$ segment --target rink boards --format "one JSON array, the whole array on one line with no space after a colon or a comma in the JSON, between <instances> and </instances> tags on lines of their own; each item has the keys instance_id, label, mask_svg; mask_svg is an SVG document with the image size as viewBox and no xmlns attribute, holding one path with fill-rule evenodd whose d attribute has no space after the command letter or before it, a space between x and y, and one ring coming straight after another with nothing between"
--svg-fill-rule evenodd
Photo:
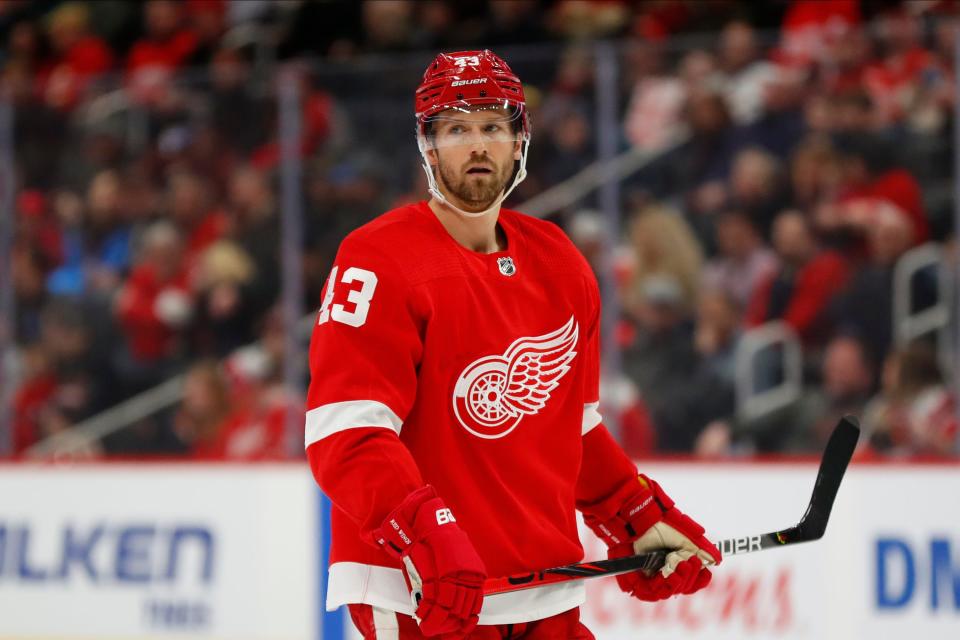
<instances>
[{"instance_id":1,"label":"rink boards","mask_svg":"<svg viewBox=\"0 0 960 640\"><path fill-rule=\"evenodd\" d=\"M301 465L236 466L226 465L85 464L73 467L47 466L0 466L0 637L4 640L178 638L302 640L316 638L316 596L318 512L316 494L308 471Z\"/></svg>"},{"instance_id":2,"label":"rink boards","mask_svg":"<svg viewBox=\"0 0 960 640\"><path fill-rule=\"evenodd\" d=\"M315 640L326 630L328 640L342 637L338 617L321 612L322 545L326 537L319 497L304 465L83 464L72 466L0 465L0 639L62 639L197 638L224 640ZM622 595L612 579L589 581L584 617L600 640L651 638L667 640L780 638L813 639L960 638L960 468L956 465L866 465L852 466L841 489L826 536L821 542L732 557L716 570L713 585L697 595L656 604L635 602ZM660 481L681 507L699 519L715 539L761 533L795 524L807 504L816 470L816 464L704 464L645 462L641 468ZM601 543L584 535L587 559L604 557Z\"/></svg>"},{"instance_id":3,"label":"rink boards","mask_svg":"<svg viewBox=\"0 0 960 640\"><path fill-rule=\"evenodd\" d=\"M614 581L595 581L588 585L588 601L585 610L590 627L604 640L648 638L663 640L774 638L887 640L905 638L960 639L960 467L943 465L853 466L843 481L825 537L817 542L732 557L716 570L712 586L697 595L654 604L623 600ZM682 508L699 519L714 540L761 533L794 525L803 514L813 486L816 465L712 465L656 464L648 467ZM591 541L586 551L590 558L602 553L601 543Z\"/></svg>"}]
</instances>

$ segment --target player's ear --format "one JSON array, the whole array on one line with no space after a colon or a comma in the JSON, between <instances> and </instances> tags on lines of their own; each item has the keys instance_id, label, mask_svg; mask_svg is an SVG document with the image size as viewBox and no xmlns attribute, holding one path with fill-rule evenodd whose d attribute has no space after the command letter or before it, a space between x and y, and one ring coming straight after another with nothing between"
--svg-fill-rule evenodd
<instances>
[{"instance_id":1,"label":"player's ear","mask_svg":"<svg viewBox=\"0 0 960 640\"><path fill-rule=\"evenodd\" d=\"M429 164L434 167L438 165L438 159L436 149L432 147L428 147L425 151L425 156Z\"/></svg>"},{"instance_id":2,"label":"player's ear","mask_svg":"<svg viewBox=\"0 0 960 640\"><path fill-rule=\"evenodd\" d=\"M515 146L513 156L514 160L520 160L522 156L522 141L519 137L515 142Z\"/></svg>"}]
</instances>

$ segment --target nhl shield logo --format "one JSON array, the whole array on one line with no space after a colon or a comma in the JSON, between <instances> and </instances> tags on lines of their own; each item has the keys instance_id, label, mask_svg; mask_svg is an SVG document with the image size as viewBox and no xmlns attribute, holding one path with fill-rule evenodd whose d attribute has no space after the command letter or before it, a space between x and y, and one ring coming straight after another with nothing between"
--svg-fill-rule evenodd
<instances>
[{"instance_id":1,"label":"nhl shield logo","mask_svg":"<svg viewBox=\"0 0 960 640\"><path fill-rule=\"evenodd\" d=\"M508 256L509 257L502 257L498 258L498 265L500 273L505 276L513 276L516 272L516 268L512 258Z\"/></svg>"}]
</instances>

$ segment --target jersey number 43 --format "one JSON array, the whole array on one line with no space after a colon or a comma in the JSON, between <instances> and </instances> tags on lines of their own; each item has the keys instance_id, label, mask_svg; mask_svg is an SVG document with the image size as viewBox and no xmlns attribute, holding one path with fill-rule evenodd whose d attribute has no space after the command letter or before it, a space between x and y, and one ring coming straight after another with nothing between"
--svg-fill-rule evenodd
<instances>
[{"instance_id":1,"label":"jersey number 43","mask_svg":"<svg viewBox=\"0 0 960 640\"><path fill-rule=\"evenodd\" d=\"M353 305L353 309L349 309L343 304L333 304L335 288L337 284L338 266L333 266L327 284L318 319L318 324L323 324L331 320L355 327L361 327L366 321L370 306L378 281L376 274L371 271L355 267L346 268L340 279L340 283L349 287L347 302ZM359 289L352 285L357 282L361 283Z\"/></svg>"}]
</instances>

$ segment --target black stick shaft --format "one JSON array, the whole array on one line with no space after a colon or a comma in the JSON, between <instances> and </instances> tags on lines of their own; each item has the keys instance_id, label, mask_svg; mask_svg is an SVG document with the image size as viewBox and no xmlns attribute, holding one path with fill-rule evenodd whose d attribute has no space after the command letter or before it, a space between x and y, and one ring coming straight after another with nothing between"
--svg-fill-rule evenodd
<instances>
[{"instance_id":1,"label":"black stick shaft","mask_svg":"<svg viewBox=\"0 0 960 640\"><path fill-rule=\"evenodd\" d=\"M857 419L853 416L844 416L833 431L823 454L809 505L801 521L794 527L771 533L721 540L718 545L723 556L738 555L819 539L824 534L832 507L843 476L855 449L860 431ZM577 563L518 575L486 579L484 587L485 595L515 591L580 579L616 575L639 570L656 571L663 566L668 550L660 550L642 554L590 562Z\"/></svg>"}]
</instances>

